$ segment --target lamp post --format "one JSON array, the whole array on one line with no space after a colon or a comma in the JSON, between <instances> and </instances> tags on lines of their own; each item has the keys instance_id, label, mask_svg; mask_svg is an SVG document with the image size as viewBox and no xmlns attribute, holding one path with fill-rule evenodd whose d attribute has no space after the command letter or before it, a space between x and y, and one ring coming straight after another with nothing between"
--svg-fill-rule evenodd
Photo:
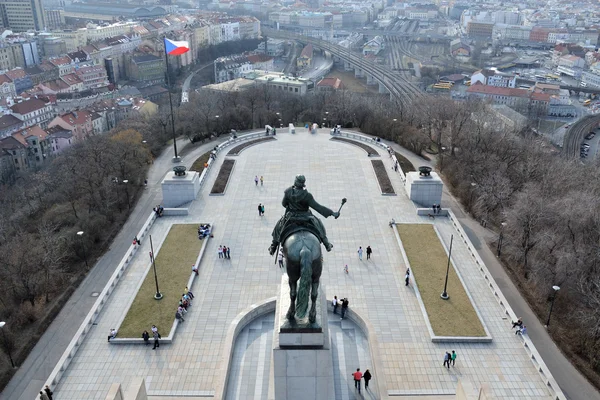
<instances>
[{"instance_id":1,"label":"lamp post","mask_svg":"<svg viewBox=\"0 0 600 400\"><path fill-rule=\"evenodd\" d=\"M151 235L149 235L150 244L151 244L150 258L153 265L154 274L156 287L156 294L154 295L154 299L159 300L163 299L163 295L160 293L159 288L157 277L156 267L154 253L153 248L153 244Z\"/></svg>"},{"instance_id":2,"label":"lamp post","mask_svg":"<svg viewBox=\"0 0 600 400\"><path fill-rule=\"evenodd\" d=\"M473 199L477 185L477 183L473 182L470 183L470 184L472 188L469 205L471 208L472 210Z\"/></svg>"},{"instance_id":3,"label":"lamp post","mask_svg":"<svg viewBox=\"0 0 600 400\"><path fill-rule=\"evenodd\" d=\"M2 321L0 321L0 329L2 332L4 342L7 344L6 347L7 353L9 357L11 364L12 368L15 368L15 366L10 349L10 347L8 344L7 340L6 335L3 328L6 324L6 322Z\"/></svg>"},{"instance_id":4,"label":"lamp post","mask_svg":"<svg viewBox=\"0 0 600 400\"><path fill-rule=\"evenodd\" d=\"M549 312L545 326L545 328L548 328L550 321L554 303L556 296L561 287L555 285L551 287L554 291L551 301Z\"/></svg>"},{"instance_id":5,"label":"lamp post","mask_svg":"<svg viewBox=\"0 0 600 400\"><path fill-rule=\"evenodd\" d=\"M79 231L76 233L79 237L81 246L83 251L85 264L88 269L89 267L87 257L87 255L83 241L83 237L84 231Z\"/></svg>"},{"instance_id":6,"label":"lamp post","mask_svg":"<svg viewBox=\"0 0 600 400\"><path fill-rule=\"evenodd\" d=\"M444 289L441 295L440 296L442 299L447 300L449 299L449 296L447 292L447 286L449 273L449 269L451 258L451 254L453 242L453 235L451 235L451 239L448 256L447 269L446 273Z\"/></svg>"},{"instance_id":7,"label":"lamp post","mask_svg":"<svg viewBox=\"0 0 600 400\"><path fill-rule=\"evenodd\" d=\"M501 256L501 252L503 240L503 231L506 224L507 223L503 222L501 224L501 228L498 241L497 252L497 257L499 257Z\"/></svg>"},{"instance_id":8,"label":"lamp post","mask_svg":"<svg viewBox=\"0 0 600 400\"><path fill-rule=\"evenodd\" d=\"M326 116L324 119L326 121L328 117L329 112L327 111L325 112ZM328 127L327 125L326 127Z\"/></svg>"},{"instance_id":9,"label":"lamp post","mask_svg":"<svg viewBox=\"0 0 600 400\"><path fill-rule=\"evenodd\" d=\"M125 184L125 189L127 201L128 209L130 209L130 202L128 194L128 189L127 185L129 181L126 179L121 182L124 184Z\"/></svg>"}]
</instances>

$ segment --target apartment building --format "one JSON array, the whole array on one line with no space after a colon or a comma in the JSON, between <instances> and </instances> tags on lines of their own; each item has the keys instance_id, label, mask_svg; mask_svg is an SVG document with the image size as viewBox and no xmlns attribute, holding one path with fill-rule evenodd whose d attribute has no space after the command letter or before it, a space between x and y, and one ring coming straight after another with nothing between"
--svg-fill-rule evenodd
<instances>
[{"instance_id":1,"label":"apartment building","mask_svg":"<svg viewBox=\"0 0 600 400\"><path fill-rule=\"evenodd\" d=\"M37 98L32 98L13 105L10 108L12 115L24 122L25 127L39 125L44 129L47 125L48 121L54 116L52 107L50 103L47 103Z\"/></svg>"},{"instance_id":2,"label":"apartment building","mask_svg":"<svg viewBox=\"0 0 600 400\"><path fill-rule=\"evenodd\" d=\"M6 27L15 32L25 32L29 30L43 31L46 27L45 15L41 0L0 0L0 5L2 9Z\"/></svg>"}]
</instances>

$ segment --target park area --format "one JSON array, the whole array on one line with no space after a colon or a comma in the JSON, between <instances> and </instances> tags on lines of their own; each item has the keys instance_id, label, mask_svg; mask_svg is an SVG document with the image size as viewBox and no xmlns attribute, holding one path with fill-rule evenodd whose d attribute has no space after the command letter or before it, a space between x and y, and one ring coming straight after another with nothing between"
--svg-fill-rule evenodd
<instances>
[{"instance_id":1,"label":"park area","mask_svg":"<svg viewBox=\"0 0 600 400\"><path fill-rule=\"evenodd\" d=\"M155 300L156 287L153 270L149 270L118 331L118 338L140 338L144 330L150 331L151 325L156 325L162 333L168 334L174 321L179 301L187 284L192 272L191 266L196 263L199 253L204 242L198 239L197 224L174 224L171 228L155 259L159 288L163 296L162 300Z\"/></svg>"},{"instance_id":2,"label":"park area","mask_svg":"<svg viewBox=\"0 0 600 400\"><path fill-rule=\"evenodd\" d=\"M411 270L424 305L433 331L436 336L479 337L485 337L486 333L476 312L454 268L449 268L447 291L450 296L448 300L441 299L440 295L443 291L448 259L448 255L441 243L432 224L397 224L396 228L401 239L403 247L409 262Z\"/></svg>"}]
</instances>

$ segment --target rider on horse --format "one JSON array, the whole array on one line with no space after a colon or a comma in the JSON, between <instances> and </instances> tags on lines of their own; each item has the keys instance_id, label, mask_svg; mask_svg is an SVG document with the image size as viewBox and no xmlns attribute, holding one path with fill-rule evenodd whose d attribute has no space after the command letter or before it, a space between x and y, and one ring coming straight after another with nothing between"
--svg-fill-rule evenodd
<instances>
[{"instance_id":1,"label":"rider on horse","mask_svg":"<svg viewBox=\"0 0 600 400\"><path fill-rule=\"evenodd\" d=\"M320 214L326 218L330 216L339 217L339 212L335 212L328 208L321 205L315 201L312 195L305 188L305 184L306 178L302 175L297 175L295 179L294 185L285 190L282 204L287 210L276 225L272 233L273 241L269 249L269 253L273 255L281 241L290 234L304 227L314 233L318 237L325 247L327 251L331 251L333 246L327 238L325 228L320 220L311 213L310 208L314 209Z\"/></svg>"}]
</instances>

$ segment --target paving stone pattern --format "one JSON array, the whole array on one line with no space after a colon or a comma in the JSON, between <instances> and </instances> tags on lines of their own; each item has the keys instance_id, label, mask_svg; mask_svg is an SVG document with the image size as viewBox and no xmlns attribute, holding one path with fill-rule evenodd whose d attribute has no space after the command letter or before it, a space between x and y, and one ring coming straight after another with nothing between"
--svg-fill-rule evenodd
<instances>
[{"instance_id":1,"label":"paving stone pattern","mask_svg":"<svg viewBox=\"0 0 600 400\"><path fill-rule=\"evenodd\" d=\"M392 178L397 197L382 196L369 159L362 149L329 141L329 135L310 135L301 130L296 135L280 134L277 140L248 148L239 155L225 196L215 197L207 196L219 168L214 169L196 201L190 205L190 215L158 218L151 232L155 241L163 240L171 224L215 221L214 238L209 243L193 288L196 298L172 345L165 345L156 350L140 345L110 345L105 341L109 331L120 319L135 295L134 290L148 265L149 242L145 241L86 339L56 389L57 397L62 400L104 399L112 383L121 382L126 389L132 377L145 377L149 395L210 395L214 390L215 377L229 324L242 310L266 298L277 295L281 272L267 252L272 228L283 212L281 204L283 190L292 184L296 174L303 173L307 179L307 187L321 204L337 210L343 197L349 199L338 220L323 220L335 249L330 253L325 253L322 280L328 298L348 296L351 307L369 320L379 341L379 352L383 369L376 378L383 378L389 392L396 394L454 394L458 378L470 380L476 388L487 381L494 397L510 399L550 399L550 394L518 340L463 243L457 239L453 247L453 258L494 340L491 344L435 344L431 342L413 288L404 286L405 265L388 222L392 218L399 222L435 223L447 245L454 228L446 218L429 219L417 216L415 207L406 197L399 177L394 174ZM457 365L449 370L442 367L444 351L457 350ZM373 249L372 259L359 261L356 249L370 245ZM231 260L217 259L218 245L231 247ZM256 207L260 203L265 204L265 215L259 218ZM264 176L264 186L254 184L254 175ZM215 167L219 167L224 157L220 154ZM384 161L391 170L391 161L385 157ZM349 268L349 275L343 272L345 263ZM165 335L167 327L160 327Z\"/></svg>"}]
</instances>

